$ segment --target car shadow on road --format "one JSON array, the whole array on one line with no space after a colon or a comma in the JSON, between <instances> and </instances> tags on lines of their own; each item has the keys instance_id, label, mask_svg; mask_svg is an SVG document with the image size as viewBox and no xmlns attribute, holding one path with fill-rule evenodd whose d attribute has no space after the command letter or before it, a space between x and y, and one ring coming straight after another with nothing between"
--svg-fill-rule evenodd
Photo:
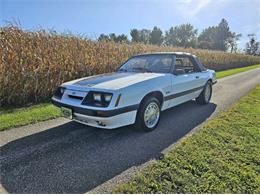
<instances>
[{"instance_id":1,"label":"car shadow on road","mask_svg":"<svg viewBox=\"0 0 260 195\"><path fill-rule=\"evenodd\" d=\"M195 102L191 101L163 112L159 127L154 131L149 133L145 133L130 126L113 130L102 130L86 126L73 122L69 122L51 129L22 138L8 143L1 148L1 185L10 193L83 193L90 190L124 171L132 166L139 165L151 159L158 158L161 156L161 152L187 134L195 127L203 122L212 115L216 108L215 104L210 104L203 106L197 105Z\"/></svg>"}]
</instances>

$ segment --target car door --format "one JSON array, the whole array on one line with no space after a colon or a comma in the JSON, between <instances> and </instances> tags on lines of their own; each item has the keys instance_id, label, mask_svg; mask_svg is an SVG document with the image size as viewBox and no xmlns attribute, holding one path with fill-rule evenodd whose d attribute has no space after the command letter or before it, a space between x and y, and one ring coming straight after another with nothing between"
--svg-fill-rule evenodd
<instances>
[{"instance_id":1,"label":"car door","mask_svg":"<svg viewBox=\"0 0 260 195\"><path fill-rule=\"evenodd\" d=\"M198 96L198 95L201 91L201 85L202 87L204 81L200 71L196 66L189 56L176 56L174 61L174 65L172 77L172 82L170 95L165 98L169 101L169 107L171 107L190 100Z\"/></svg>"}]
</instances>

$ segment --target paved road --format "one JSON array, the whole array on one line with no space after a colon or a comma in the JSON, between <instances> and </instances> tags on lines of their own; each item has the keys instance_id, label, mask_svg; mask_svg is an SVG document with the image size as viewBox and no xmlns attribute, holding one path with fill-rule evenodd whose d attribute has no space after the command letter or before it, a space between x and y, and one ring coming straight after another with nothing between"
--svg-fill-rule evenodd
<instances>
[{"instance_id":1,"label":"paved road","mask_svg":"<svg viewBox=\"0 0 260 195\"><path fill-rule=\"evenodd\" d=\"M136 130L131 127L126 127L114 130L102 130L89 127L62 119L58 119L24 127L10 130L0 133L1 154L0 159L1 167L1 184L7 192L12 193L84 193L121 173L131 167L140 165L152 159L160 158L163 150L176 142L206 120L229 106L255 86L260 83L260 69L254 70L221 79L214 87L214 94L212 102L205 106L199 106L195 102L191 101L164 112L160 123L157 130L150 133L146 133Z\"/></svg>"}]
</instances>

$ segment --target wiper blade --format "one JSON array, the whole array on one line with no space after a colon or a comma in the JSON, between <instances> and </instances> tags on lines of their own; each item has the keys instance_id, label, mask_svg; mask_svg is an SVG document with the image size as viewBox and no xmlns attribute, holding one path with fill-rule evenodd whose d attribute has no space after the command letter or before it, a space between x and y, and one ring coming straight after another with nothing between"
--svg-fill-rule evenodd
<instances>
[{"instance_id":1,"label":"wiper blade","mask_svg":"<svg viewBox=\"0 0 260 195\"><path fill-rule=\"evenodd\" d=\"M127 69L119 69L118 72L127 72Z\"/></svg>"},{"instance_id":2,"label":"wiper blade","mask_svg":"<svg viewBox=\"0 0 260 195\"><path fill-rule=\"evenodd\" d=\"M145 69L138 67L133 67L132 70L141 70L141 71Z\"/></svg>"},{"instance_id":3,"label":"wiper blade","mask_svg":"<svg viewBox=\"0 0 260 195\"><path fill-rule=\"evenodd\" d=\"M139 70L145 72L153 72L150 70L145 68L135 67L131 69L134 70Z\"/></svg>"}]
</instances>

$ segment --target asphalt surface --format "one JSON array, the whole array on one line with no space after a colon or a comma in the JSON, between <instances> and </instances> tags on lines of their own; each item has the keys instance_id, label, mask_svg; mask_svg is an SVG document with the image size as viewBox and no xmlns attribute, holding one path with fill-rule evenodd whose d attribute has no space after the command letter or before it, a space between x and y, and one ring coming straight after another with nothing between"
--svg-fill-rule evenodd
<instances>
[{"instance_id":1,"label":"asphalt surface","mask_svg":"<svg viewBox=\"0 0 260 195\"><path fill-rule=\"evenodd\" d=\"M113 130L102 130L86 126L63 119L57 119L6 131L0 133L1 155L0 154L1 186L10 193L84 193L90 190L134 166L140 165L152 159L159 159L162 155L162 151L169 147L205 121L231 105L250 90L260 83L260 68L221 79L214 87L212 102L205 106L198 105L193 101L188 102L163 112L159 126L155 131L148 133L136 130L130 126ZM117 183L121 181L114 181Z\"/></svg>"}]
</instances>

